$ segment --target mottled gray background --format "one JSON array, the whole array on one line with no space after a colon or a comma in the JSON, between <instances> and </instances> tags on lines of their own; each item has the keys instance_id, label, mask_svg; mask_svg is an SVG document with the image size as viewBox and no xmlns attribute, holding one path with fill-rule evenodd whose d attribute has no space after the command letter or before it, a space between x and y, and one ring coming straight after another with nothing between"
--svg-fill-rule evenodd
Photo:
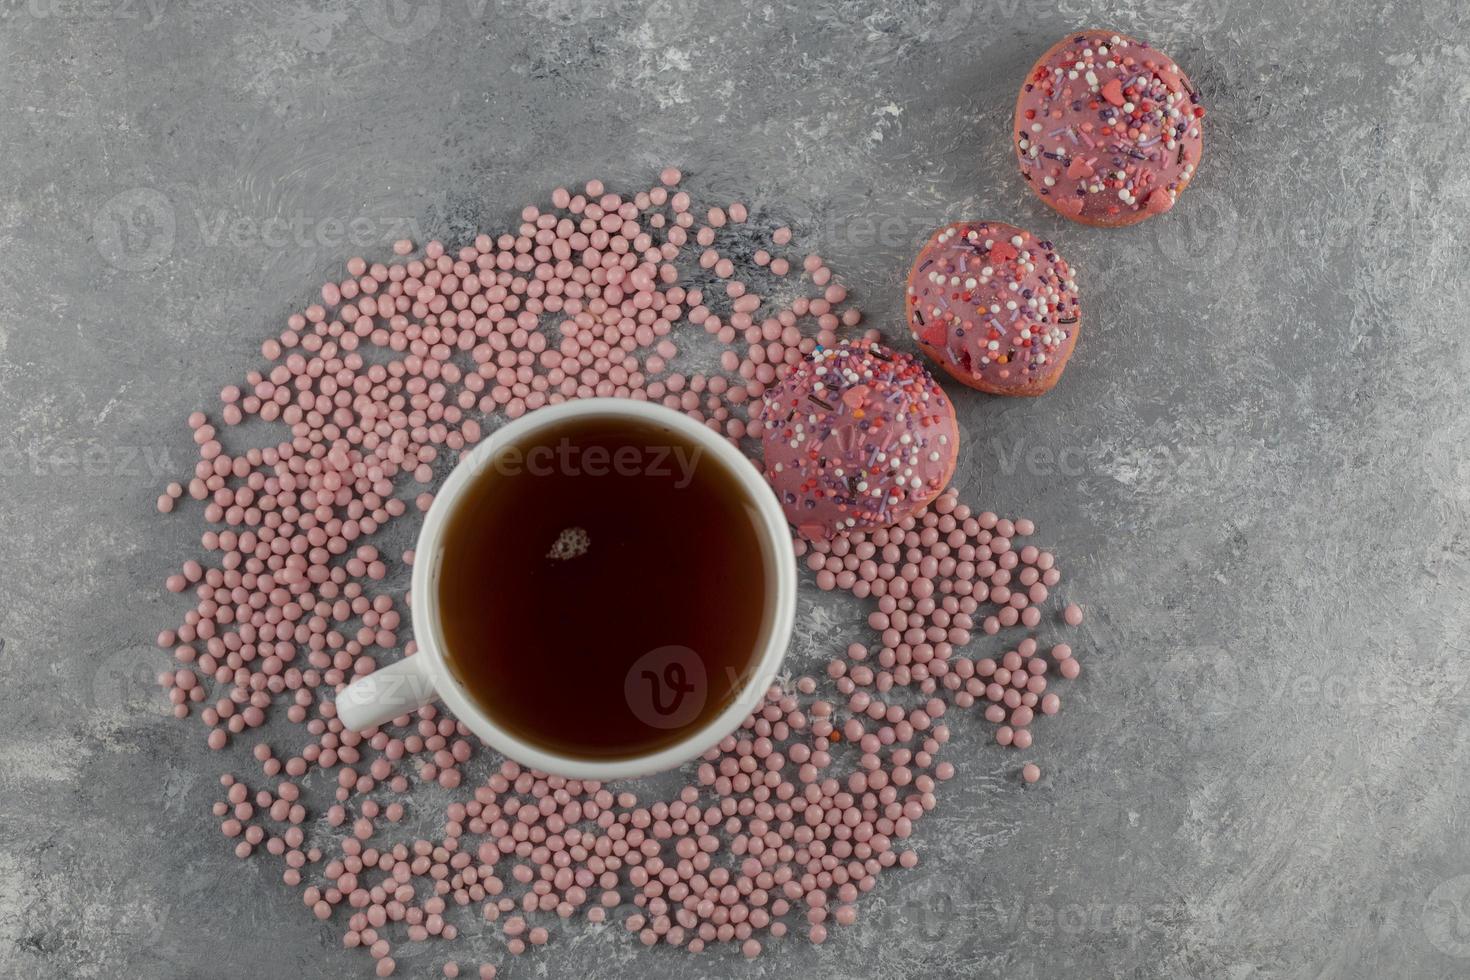
<instances>
[{"instance_id":1,"label":"mottled gray background","mask_svg":"<svg viewBox=\"0 0 1470 980\"><path fill-rule=\"evenodd\" d=\"M148 639L179 610L159 586L198 529L197 520L157 518L153 497L192 460L183 417L256 362L259 342L350 254L382 254L389 240L497 228L556 184L599 176L626 190L676 162L701 199L748 200L761 220L790 216L890 335L900 328L901 275L928 230L956 217L1008 219L1053 237L1079 270L1088 324L1065 380L1040 402L960 397L969 442L960 481L970 501L1036 519L1092 613L1078 643L1087 669L1060 716L1038 724L1041 784L1020 788L1016 755L984 742L978 718L956 723L958 777L920 833L921 868L886 876L853 926L820 948L788 940L751 966L730 949L701 957L642 949L618 930L577 928L507 971L510 977L1458 977L1470 974L1470 738L1465 596L1470 577L1465 223L1470 220L1470 52L1465 8L1453 0L1175 0L943 3L938 1L441 0L309 3L262 0L6 0L0 14L0 976L53 978L342 977L371 971L281 885L276 860L236 861L206 814L222 760L204 751L202 726L166 720L150 677L165 660ZM1038 54L1066 30L1095 23L1147 35L1187 67L1210 109L1201 175L1171 215L1119 232L1064 223L1030 197L1012 163L1007 130L1017 82ZM815 664L857 626L856 604L807 599L796 664ZM436 969L443 956L402 952L403 972Z\"/></svg>"}]
</instances>

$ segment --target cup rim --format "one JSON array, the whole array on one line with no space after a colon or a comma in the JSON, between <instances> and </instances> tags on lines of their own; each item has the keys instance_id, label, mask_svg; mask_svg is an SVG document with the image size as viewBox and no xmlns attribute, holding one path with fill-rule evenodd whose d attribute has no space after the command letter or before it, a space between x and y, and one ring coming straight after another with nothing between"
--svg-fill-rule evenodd
<instances>
[{"instance_id":1,"label":"cup rim","mask_svg":"<svg viewBox=\"0 0 1470 980\"><path fill-rule=\"evenodd\" d=\"M576 779L602 781L647 775L671 769L703 754L736 729L764 698L785 656L794 624L797 588L795 563L786 517L772 489L753 462L717 432L679 412L657 403L596 396L543 407L499 427L459 461L437 492L418 535L411 584L411 612L418 657L424 657L437 696L489 746L515 762L549 774ZM442 555L442 537L459 500L481 471L507 444L568 418L611 416L644 420L673 428L719 458L733 472L759 516L758 526L769 547L775 590L769 631L741 689L722 712L678 741L654 752L614 759L581 758L541 749L506 730L477 705L446 666L439 611L432 586Z\"/></svg>"}]
</instances>

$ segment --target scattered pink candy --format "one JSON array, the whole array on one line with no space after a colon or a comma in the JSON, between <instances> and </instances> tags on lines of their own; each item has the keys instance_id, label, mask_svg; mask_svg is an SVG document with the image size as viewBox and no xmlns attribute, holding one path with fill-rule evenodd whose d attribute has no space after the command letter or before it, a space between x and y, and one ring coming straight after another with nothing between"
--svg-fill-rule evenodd
<instances>
[{"instance_id":1,"label":"scattered pink candy","mask_svg":"<svg viewBox=\"0 0 1470 980\"><path fill-rule=\"evenodd\" d=\"M698 950L731 942L750 958L798 925L817 944L856 920L860 899L884 869L918 865L908 841L957 767L937 758L950 737L947 712L980 706L1002 745L1031 746L1035 720L1061 708L1052 682L1081 672L1067 644L1042 648L1028 631L992 658L964 655L976 633L1036 627L1061 574L1052 555L1028 543L1034 524L971 511L951 489L897 527L793 545L821 589L841 589L870 602L870 637L828 662L825 672L771 688L762 706L698 763L688 784L670 798L646 804L626 789L547 776L504 761L487 776L466 769L482 748L464 726L430 705L366 735L342 730L332 699L351 679L412 651L402 593L412 552L395 561L371 542L381 529L432 504L432 486L497 421L580 396L652 399L686 413L754 452L762 431L750 408L817 344L830 345L862 318L819 255L801 262L811 289L783 306L758 292L761 265L786 276L789 227L762 234L740 202L707 208L701 225L676 168L665 169L658 185L623 198L596 181L551 193L551 210L527 205L514 228L457 249L395 241L390 262L349 259L344 273L261 347L267 365L222 390L217 411L188 418L200 458L187 482L169 484L156 506L167 514L188 496L203 517L202 559L185 561L163 584L194 604L158 641L177 662L159 678L177 717L199 716L211 749L247 742L256 776L223 775L213 813L237 857L267 852L310 913L341 928L344 947L367 949L379 977L395 973L395 947L455 939L463 928L500 939L511 956L552 941L571 917L616 918L641 942ZM714 373L674 371L680 335L699 326L725 346ZM449 798L439 833L425 840L395 827L427 799L417 784L434 782ZM679 271L708 247L718 289L701 288ZM236 425L274 423L272 438L254 445ZM1082 609L1068 604L1060 618L1077 626ZM1028 762L1021 778L1035 783L1041 770ZM483 962L476 975L492 980L497 967Z\"/></svg>"}]
</instances>

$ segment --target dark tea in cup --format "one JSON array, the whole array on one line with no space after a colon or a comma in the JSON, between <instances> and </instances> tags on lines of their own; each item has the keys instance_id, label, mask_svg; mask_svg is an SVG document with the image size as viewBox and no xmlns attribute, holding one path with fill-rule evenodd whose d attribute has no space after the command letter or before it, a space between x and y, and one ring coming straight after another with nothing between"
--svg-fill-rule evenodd
<instances>
[{"instance_id":1,"label":"dark tea in cup","mask_svg":"<svg viewBox=\"0 0 1470 980\"><path fill-rule=\"evenodd\" d=\"M593 416L568 418L502 447L462 491L445 525L436 595L446 668L482 712L516 738L545 752L586 759L616 759L644 755L677 743L718 717L742 689L768 641L773 615L770 544L748 490L728 464L683 433L648 419Z\"/></svg>"}]
</instances>

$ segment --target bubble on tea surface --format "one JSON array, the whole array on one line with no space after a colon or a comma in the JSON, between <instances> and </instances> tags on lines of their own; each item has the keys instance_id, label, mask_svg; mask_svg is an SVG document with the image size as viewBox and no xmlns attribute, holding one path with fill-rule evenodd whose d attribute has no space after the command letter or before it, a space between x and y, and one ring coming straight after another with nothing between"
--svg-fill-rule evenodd
<instances>
[{"instance_id":1,"label":"bubble on tea surface","mask_svg":"<svg viewBox=\"0 0 1470 980\"><path fill-rule=\"evenodd\" d=\"M585 529L579 526L571 526L562 531L547 553L546 558L564 561L584 556L590 547L590 537Z\"/></svg>"}]
</instances>

